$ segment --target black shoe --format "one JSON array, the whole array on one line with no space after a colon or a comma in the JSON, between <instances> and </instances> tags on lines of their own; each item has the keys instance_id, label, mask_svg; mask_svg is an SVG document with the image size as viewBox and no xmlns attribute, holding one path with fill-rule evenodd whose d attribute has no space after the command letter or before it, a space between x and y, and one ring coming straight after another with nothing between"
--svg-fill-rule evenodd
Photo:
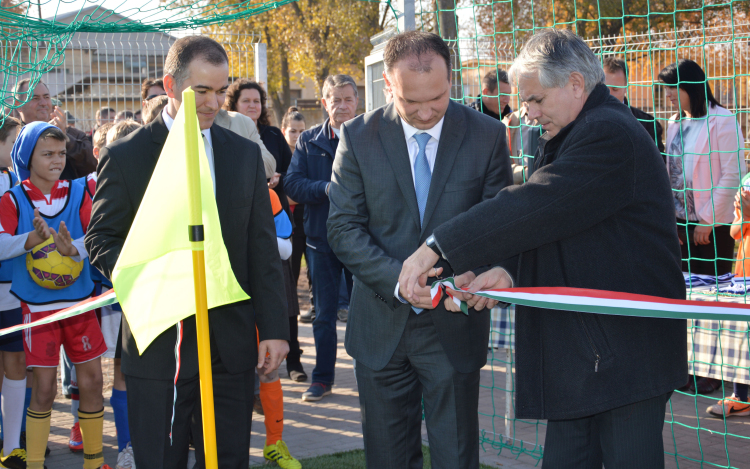
<instances>
[{"instance_id":1,"label":"black shoe","mask_svg":"<svg viewBox=\"0 0 750 469\"><path fill-rule=\"evenodd\" d=\"M315 320L316 316L316 314L314 306L313 305L307 313L300 314L299 318L299 322L306 323L311 323Z\"/></svg>"},{"instance_id":2,"label":"black shoe","mask_svg":"<svg viewBox=\"0 0 750 469\"><path fill-rule=\"evenodd\" d=\"M20 448L15 448L8 456L4 455L4 453L0 453L0 467L11 469L26 469L26 453L24 449Z\"/></svg>"},{"instance_id":3,"label":"black shoe","mask_svg":"<svg viewBox=\"0 0 750 469\"><path fill-rule=\"evenodd\" d=\"M308 377L303 368L300 362L291 363L287 360L287 368L289 379L296 382L303 382L307 381Z\"/></svg>"},{"instance_id":4,"label":"black shoe","mask_svg":"<svg viewBox=\"0 0 750 469\"><path fill-rule=\"evenodd\" d=\"M25 450L26 450L26 432L22 431L20 435L19 443L21 448ZM49 456L50 452L50 450L49 446L47 446L45 452L45 457Z\"/></svg>"}]
</instances>

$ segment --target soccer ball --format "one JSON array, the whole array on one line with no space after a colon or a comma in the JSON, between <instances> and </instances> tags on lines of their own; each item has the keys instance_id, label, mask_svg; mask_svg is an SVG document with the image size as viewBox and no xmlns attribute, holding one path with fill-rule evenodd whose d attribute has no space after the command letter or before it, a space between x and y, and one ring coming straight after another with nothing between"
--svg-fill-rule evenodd
<instances>
[{"instance_id":1,"label":"soccer ball","mask_svg":"<svg viewBox=\"0 0 750 469\"><path fill-rule=\"evenodd\" d=\"M70 257L61 255L57 250L54 238L50 236L45 242L33 248L26 256L26 267L33 281L43 288L56 290L65 288L73 284L79 277L85 262L76 262Z\"/></svg>"}]
</instances>

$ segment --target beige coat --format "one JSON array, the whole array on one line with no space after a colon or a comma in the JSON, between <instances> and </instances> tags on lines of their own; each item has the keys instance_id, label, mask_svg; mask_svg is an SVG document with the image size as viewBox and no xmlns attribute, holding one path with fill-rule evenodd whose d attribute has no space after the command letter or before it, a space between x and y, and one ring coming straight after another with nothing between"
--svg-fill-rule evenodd
<instances>
[{"instance_id":1,"label":"beige coat","mask_svg":"<svg viewBox=\"0 0 750 469\"><path fill-rule=\"evenodd\" d=\"M254 121L248 117L237 112L229 111L221 109L214 120L216 124L250 140L259 145L261 150L266 176L267 180L271 178L275 172L276 168L276 161L272 154L265 147L261 139Z\"/></svg>"}]
</instances>

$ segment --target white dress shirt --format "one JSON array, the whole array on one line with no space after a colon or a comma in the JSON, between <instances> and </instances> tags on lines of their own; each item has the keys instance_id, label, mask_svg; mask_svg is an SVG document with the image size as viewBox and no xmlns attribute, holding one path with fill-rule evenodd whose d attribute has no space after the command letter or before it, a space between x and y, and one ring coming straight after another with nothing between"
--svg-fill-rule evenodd
<instances>
[{"instance_id":1,"label":"white dress shirt","mask_svg":"<svg viewBox=\"0 0 750 469\"><path fill-rule=\"evenodd\" d=\"M214 157L212 149L212 141L209 128L205 130L201 130L203 137L205 153L207 157L212 181L214 189L214 193L216 193L215 173L214 162ZM165 107L162 112L163 119L168 130L171 130L174 120L167 111L167 107Z\"/></svg>"},{"instance_id":2,"label":"white dress shirt","mask_svg":"<svg viewBox=\"0 0 750 469\"><path fill-rule=\"evenodd\" d=\"M437 151L444 120L444 116L435 126L427 130L420 130L406 123L404 119L400 119L403 129L406 141L409 157L413 183L415 184L414 164L419 152L419 145L414 137L418 133L427 133L431 136L425 148L426 155L431 173L433 172L436 159ZM400 285L398 281L393 295L403 303L407 303L399 293ZM414 308L418 313L422 311L418 308Z\"/></svg>"},{"instance_id":3,"label":"white dress shirt","mask_svg":"<svg viewBox=\"0 0 750 469\"><path fill-rule=\"evenodd\" d=\"M425 151L431 173L433 171L435 163L438 145L444 120L444 116L435 126L427 130L420 130L410 125L401 119L407 146L412 174L413 183L415 182L414 165L417 156L419 152L419 146L414 136L416 133L428 133L431 137L426 146Z\"/></svg>"}]
</instances>

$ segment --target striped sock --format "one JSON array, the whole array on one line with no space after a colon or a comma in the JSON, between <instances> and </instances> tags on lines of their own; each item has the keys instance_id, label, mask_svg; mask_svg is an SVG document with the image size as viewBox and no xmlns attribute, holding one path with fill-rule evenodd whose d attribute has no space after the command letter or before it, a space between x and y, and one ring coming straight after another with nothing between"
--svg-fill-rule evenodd
<instances>
[{"instance_id":1,"label":"striped sock","mask_svg":"<svg viewBox=\"0 0 750 469\"><path fill-rule=\"evenodd\" d=\"M44 412L38 412L34 411L29 408L26 413L27 431L26 445L27 461L27 469L44 469L45 454L50 431L51 417L51 410Z\"/></svg>"},{"instance_id":2,"label":"striped sock","mask_svg":"<svg viewBox=\"0 0 750 469\"><path fill-rule=\"evenodd\" d=\"M82 436L84 449L84 460L83 469L97 469L104 464L103 449L103 419L104 409L96 412L84 412L79 409L78 412L80 428Z\"/></svg>"}]
</instances>

